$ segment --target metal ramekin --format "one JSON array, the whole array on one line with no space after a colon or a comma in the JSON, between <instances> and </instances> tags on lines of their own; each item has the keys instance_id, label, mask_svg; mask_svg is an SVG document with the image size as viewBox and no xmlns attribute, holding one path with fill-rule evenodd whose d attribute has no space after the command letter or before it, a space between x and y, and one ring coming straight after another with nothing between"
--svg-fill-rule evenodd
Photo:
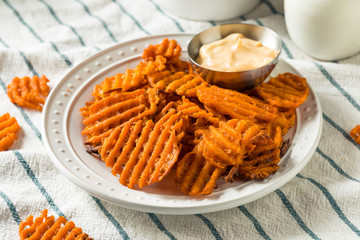
<instances>
[{"instance_id":1,"label":"metal ramekin","mask_svg":"<svg viewBox=\"0 0 360 240\"><path fill-rule=\"evenodd\" d=\"M225 25L218 25L203 31L193 37L189 44L187 49L190 61L196 72L202 76L207 82L226 88L237 90L243 90L249 88L255 87L266 79L277 64L278 63L282 48L281 39L275 32L265 27L249 24L227 24ZM225 72L212 70L201 66L195 60L198 55L200 47L205 44L221 39L232 33L241 33L246 37L257 41L261 41L264 46L278 51L278 55L269 63L261 67L255 69L236 72Z\"/></svg>"}]
</instances>

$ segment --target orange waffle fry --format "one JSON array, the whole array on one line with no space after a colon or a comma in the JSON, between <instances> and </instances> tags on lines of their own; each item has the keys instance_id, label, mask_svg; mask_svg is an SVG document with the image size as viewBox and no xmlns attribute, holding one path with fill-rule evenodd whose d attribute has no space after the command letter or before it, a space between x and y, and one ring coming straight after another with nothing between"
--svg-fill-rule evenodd
<instances>
[{"instance_id":1,"label":"orange waffle fry","mask_svg":"<svg viewBox=\"0 0 360 240\"><path fill-rule=\"evenodd\" d=\"M221 120L222 121L226 121L230 119L231 118L229 118L225 115L221 113L220 113L215 109L209 106L205 105L204 106L204 110L205 108L208 112L213 114L214 116L215 117Z\"/></svg>"},{"instance_id":2,"label":"orange waffle fry","mask_svg":"<svg viewBox=\"0 0 360 240\"><path fill-rule=\"evenodd\" d=\"M181 113L177 113L175 109L170 109L155 125L151 119L145 122L140 120L135 123L128 123L123 126L118 128L105 140L100 154L106 165L112 167L112 173L115 175L120 174L120 183L132 189L136 183L140 188L162 180L168 173L176 161L181 148L180 142L184 134L182 128L183 121L181 118Z\"/></svg>"},{"instance_id":3,"label":"orange waffle fry","mask_svg":"<svg viewBox=\"0 0 360 240\"><path fill-rule=\"evenodd\" d=\"M228 89L219 88L217 89L213 89L219 91L221 96L227 95L228 96L232 98L230 99L234 101L237 100L243 100L243 101L251 104L257 107L257 108L266 110L268 112L272 113L276 113L278 112L278 108L268 104L265 102L261 100L236 91ZM217 86L211 86L215 88Z\"/></svg>"},{"instance_id":4,"label":"orange waffle fry","mask_svg":"<svg viewBox=\"0 0 360 240\"><path fill-rule=\"evenodd\" d=\"M41 215L34 220L34 218L31 214L25 221L21 221L19 228L19 235L21 240L29 239L36 240L44 239L71 240L94 240L88 236L88 234L82 232L82 229L75 227L75 224L71 221L67 221L64 216L60 216L56 221L54 216L47 216L48 210L46 209L41 212Z\"/></svg>"},{"instance_id":5,"label":"orange waffle fry","mask_svg":"<svg viewBox=\"0 0 360 240\"><path fill-rule=\"evenodd\" d=\"M211 126L209 127L209 131L205 133L200 144L202 144L203 148L202 155L208 162L217 167L225 170L231 167L229 172L225 173L225 180L232 182L234 175L239 175L238 171L241 169L244 164L244 158L247 159L255 149L262 147L262 150L271 140L271 150L277 147L266 131L260 130L259 126L250 122L243 120L232 119L225 123L221 121L218 130ZM257 170L255 167L251 171Z\"/></svg>"},{"instance_id":6,"label":"orange waffle fry","mask_svg":"<svg viewBox=\"0 0 360 240\"><path fill-rule=\"evenodd\" d=\"M188 74L182 71L180 71L173 73L168 72L170 71L164 71L149 77L150 86L155 88L166 93L174 93L181 96L192 97L196 97L196 91L198 87L203 86L209 85L200 77L194 74L190 73Z\"/></svg>"},{"instance_id":7,"label":"orange waffle fry","mask_svg":"<svg viewBox=\"0 0 360 240\"><path fill-rule=\"evenodd\" d=\"M219 178L224 177L227 182L233 181L235 176L245 179L264 179L279 168L278 163L289 147L289 140L284 142L283 136L296 122L295 108L305 100L309 91L306 80L288 73L276 77L256 88L246 91L246 94L211 85L195 72L189 63L180 60L181 49L176 41L165 39L159 44L150 46L145 49L142 57L145 61L140 63L134 68L106 79L93 89L94 100L89 102L80 110L85 128L81 133L87 136L86 145L89 153L105 162L106 166L110 167L112 174L119 177L119 182L129 188L144 187L163 180L172 168L176 169L176 183L184 194L196 196L212 193Z\"/></svg>"},{"instance_id":8,"label":"orange waffle fry","mask_svg":"<svg viewBox=\"0 0 360 240\"><path fill-rule=\"evenodd\" d=\"M354 139L356 143L360 144L360 125L358 125L350 131L350 136Z\"/></svg>"},{"instance_id":9,"label":"orange waffle fry","mask_svg":"<svg viewBox=\"0 0 360 240\"><path fill-rule=\"evenodd\" d=\"M277 164L280 160L280 150L277 143L276 143L268 136L266 132L262 132L265 134L260 134L252 138L252 143L257 146L252 150L248 152L246 156L243 160L242 164L238 165L234 165L227 174L224 181L231 182L234 180L234 176L236 175L243 179L252 180L260 180L268 177L272 173L277 171L279 167ZM261 136L261 141L253 141L259 137Z\"/></svg>"},{"instance_id":10,"label":"orange waffle fry","mask_svg":"<svg viewBox=\"0 0 360 240\"><path fill-rule=\"evenodd\" d=\"M280 126L281 126L282 130L282 135L285 135L289 129L295 125L296 118L295 109L289 109L285 111L281 110L280 109L278 114L279 116L274 122Z\"/></svg>"},{"instance_id":11,"label":"orange waffle fry","mask_svg":"<svg viewBox=\"0 0 360 240\"><path fill-rule=\"evenodd\" d=\"M108 107L118 103L120 102L124 102L131 99L145 95L146 90L144 89L139 89L132 92L123 93L121 92L115 91L110 94L105 98L94 102L90 102L86 103L86 104L88 108L89 115L92 115Z\"/></svg>"},{"instance_id":12,"label":"orange waffle fry","mask_svg":"<svg viewBox=\"0 0 360 240\"><path fill-rule=\"evenodd\" d=\"M14 117L10 117L9 113L3 114L5 115L0 116L0 151L4 151L11 147L13 143L17 138L17 137L16 133L19 131L20 127L17 122L17 121Z\"/></svg>"},{"instance_id":13,"label":"orange waffle fry","mask_svg":"<svg viewBox=\"0 0 360 240\"><path fill-rule=\"evenodd\" d=\"M17 104L18 106L25 107L41 111L45 102L45 100L49 93L49 88L47 84L48 80L44 75L40 78L36 75L31 78L26 76L21 79L16 76L12 81L7 87L7 92L9 99L10 97L11 102Z\"/></svg>"},{"instance_id":14,"label":"orange waffle fry","mask_svg":"<svg viewBox=\"0 0 360 240\"><path fill-rule=\"evenodd\" d=\"M127 69L124 74L119 73L114 76L107 78L99 85L94 89L93 93L94 97L98 99L103 97L102 95L110 91L115 90L120 90L121 92L125 92L140 88L147 84L147 76L155 74L155 73L163 71L167 67L165 66L166 60L163 56L156 56L155 61L139 62L135 69Z\"/></svg>"},{"instance_id":15,"label":"orange waffle fry","mask_svg":"<svg viewBox=\"0 0 360 240\"><path fill-rule=\"evenodd\" d=\"M155 122L157 122L167 114L172 109L177 109L177 107L179 103L177 102L172 101L168 101L168 99L165 99L159 104L158 109L159 111L155 114L154 118L153 118Z\"/></svg>"},{"instance_id":16,"label":"orange waffle fry","mask_svg":"<svg viewBox=\"0 0 360 240\"><path fill-rule=\"evenodd\" d=\"M244 164L240 166L237 174L241 177L247 179L255 180L259 180L267 178L270 174L276 172L279 168L278 163L280 160L280 149L276 148L272 150L265 153L263 152L258 155L253 154L248 158L244 160Z\"/></svg>"},{"instance_id":17,"label":"orange waffle fry","mask_svg":"<svg viewBox=\"0 0 360 240\"><path fill-rule=\"evenodd\" d=\"M85 107L81 108L80 111L81 115L85 118L89 117L90 116L89 107L95 103L93 102L86 102L85 105Z\"/></svg>"},{"instance_id":18,"label":"orange waffle fry","mask_svg":"<svg viewBox=\"0 0 360 240\"><path fill-rule=\"evenodd\" d=\"M215 126L218 126L220 119L215 117L213 113L211 113L204 109L202 109L196 104L188 99L184 97L182 98L182 102L177 108L177 110L183 113L183 115L185 115L198 119L202 119L210 123Z\"/></svg>"},{"instance_id":19,"label":"orange waffle fry","mask_svg":"<svg viewBox=\"0 0 360 240\"><path fill-rule=\"evenodd\" d=\"M235 91L231 90L227 90L214 86L209 87L199 87L197 90L197 96L200 101L205 105L215 109L222 114L230 116L232 118L243 120L251 120L270 121L274 120L277 116L277 108L267 104L261 101Z\"/></svg>"},{"instance_id":20,"label":"orange waffle fry","mask_svg":"<svg viewBox=\"0 0 360 240\"><path fill-rule=\"evenodd\" d=\"M205 159L215 166L222 169L230 165L237 165L241 164L244 152L242 148L246 145L242 143L243 137L242 135L247 128L249 127L249 123L246 121L240 121L236 119L232 119L227 122L220 122L219 127L217 128L210 126L208 131L204 133L202 137L201 144L203 148L202 154ZM260 130L257 126L257 134Z\"/></svg>"},{"instance_id":21,"label":"orange waffle fry","mask_svg":"<svg viewBox=\"0 0 360 240\"><path fill-rule=\"evenodd\" d=\"M148 77L148 81L151 87L155 86L155 84L163 79L167 78L168 77L173 74L173 72L169 70L165 70L153 74L149 76ZM185 75L185 72L180 70L178 74Z\"/></svg>"},{"instance_id":22,"label":"orange waffle fry","mask_svg":"<svg viewBox=\"0 0 360 240\"><path fill-rule=\"evenodd\" d=\"M131 150L131 147L136 144L137 136L141 133L142 125L142 120L138 120L140 121L134 122L129 121L125 125L117 127L104 141L99 152L102 160L106 162L106 166L110 167L114 167L112 170L113 174L121 173L123 165L127 162L127 158ZM116 165L114 168L115 163Z\"/></svg>"},{"instance_id":23,"label":"orange waffle fry","mask_svg":"<svg viewBox=\"0 0 360 240\"><path fill-rule=\"evenodd\" d=\"M189 73L193 73L193 69L190 64L191 63L180 60L181 52L181 48L175 40L169 40L165 38L162 42L156 45L149 45L143 52L142 58L147 61L153 61L159 56L164 57L166 60L166 69L172 71L172 72L182 70L180 71L185 71Z\"/></svg>"},{"instance_id":24,"label":"orange waffle fry","mask_svg":"<svg viewBox=\"0 0 360 240\"><path fill-rule=\"evenodd\" d=\"M266 131L273 140L277 143L279 147L282 145L283 140L282 136L286 134L290 128L294 126L296 118L295 111L294 109L290 109L285 111L280 111L279 109L278 116L271 122L265 122L259 123L259 126Z\"/></svg>"},{"instance_id":25,"label":"orange waffle fry","mask_svg":"<svg viewBox=\"0 0 360 240\"><path fill-rule=\"evenodd\" d=\"M180 141L183 135L182 130L182 120L180 120L181 114L173 112L171 116L165 121L167 114L155 124L153 131L149 135L148 141L143 148L143 156L139 159L138 163L134 166L132 175L129 180L130 188L134 184L138 184L140 188L145 186L162 180L168 173L177 160L181 147Z\"/></svg>"},{"instance_id":26,"label":"orange waffle fry","mask_svg":"<svg viewBox=\"0 0 360 240\"><path fill-rule=\"evenodd\" d=\"M175 40L171 40L169 41L166 37L160 44L154 45L149 45L143 52L142 58L146 60L153 60L159 55L164 56L168 61L173 62L180 58L181 52L181 48Z\"/></svg>"},{"instance_id":27,"label":"orange waffle fry","mask_svg":"<svg viewBox=\"0 0 360 240\"><path fill-rule=\"evenodd\" d=\"M277 124L279 123L273 122L269 122L271 123L259 124L260 128L266 131L272 140L273 139L278 145L278 147L281 146L283 140L282 137L285 134L282 134L284 129L284 128L280 127L282 126ZM289 128L286 128L286 132L287 130Z\"/></svg>"},{"instance_id":28,"label":"orange waffle fry","mask_svg":"<svg viewBox=\"0 0 360 240\"><path fill-rule=\"evenodd\" d=\"M193 151L187 153L178 163L176 170L176 176L175 180L177 184L182 192L191 196L195 196L204 195L212 193L216 185L216 181L220 178L224 170L216 167L206 160L202 155L202 148L201 143L195 147Z\"/></svg>"},{"instance_id":29,"label":"orange waffle fry","mask_svg":"<svg viewBox=\"0 0 360 240\"><path fill-rule=\"evenodd\" d=\"M88 137L86 143L94 146L100 144L102 140L110 135L114 128L127 122L128 121L135 121L154 113L156 109L156 98L153 93L155 91L150 90L146 93L144 89L140 89L133 92L128 92L124 93L114 92L107 97L88 106L82 109L83 115L89 115L82 120L86 128L81 132Z\"/></svg>"},{"instance_id":30,"label":"orange waffle fry","mask_svg":"<svg viewBox=\"0 0 360 240\"><path fill-rule=\"evenodd\" d=\"M280 74L276 77L270 79L268 83L263 83L255 88L259 96L272 105L288 109L294 109L301 105L306 99L309 93L309 89L305 78L295 75L291 73L283 73L285 74Z\"/></svg>"},{"instance_id":31,"label":"orange waffle fry","mask_svg":"<svg viewBox=\"0 0 360 240\"><path fill-rule=\"evenodd\" d=\"M190 122L192 121L188 119L186 130L186 135L183 137L187 137L183 140L183 144L191 145L193 147L189 150L191 151L194 147L196 145L201 141L204 134L208 132L208 130L211 125L210 123L202 119L196 119L196 121L194 122Z\"/></svg>"}]
</instances>

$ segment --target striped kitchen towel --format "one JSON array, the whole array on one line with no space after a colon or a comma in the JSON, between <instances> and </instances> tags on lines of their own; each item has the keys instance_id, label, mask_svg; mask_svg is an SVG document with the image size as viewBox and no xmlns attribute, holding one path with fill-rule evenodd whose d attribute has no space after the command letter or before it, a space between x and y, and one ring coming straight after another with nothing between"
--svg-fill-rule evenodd
<instances>
[{"instance_id":1,"label":"striped kitchen towel","mask_svg":"<svg viewBox=\"0 0 360 240\"><path fill-rule=\"evenodd\" d=\"M356 239L360 238L360 145L356 144L347 133L360 122L360 54L338 62L320 62L308 56L295 46L287 34L282 0L264 0L251 12L238 18L222 22L185 20L172 15L160 7L157 0L70 0L66 1L48 0L0 0L0 115L8 112L17 119L22 129L16 142L9 151L0 152L0 239L18 239L18 224L29 215L37 215L46 207L52 215L69 218L95 239ZM90 195L72 183L55 167L44 148L41 130L41 113L15 106L6 95L6 86L16 76L46 75L50 80L49 86L53 87L64 73L87 57L114 44L150 35L181 32L195 33L218 24L245 22L269 27L278 33L283 41L283 56L305 76L321 101L324 121L322 137L314 155L305 168L283 187L258 200L235 208L213 213L177 216L134 211L108 203Z\"/></svg>"}]
</instances>

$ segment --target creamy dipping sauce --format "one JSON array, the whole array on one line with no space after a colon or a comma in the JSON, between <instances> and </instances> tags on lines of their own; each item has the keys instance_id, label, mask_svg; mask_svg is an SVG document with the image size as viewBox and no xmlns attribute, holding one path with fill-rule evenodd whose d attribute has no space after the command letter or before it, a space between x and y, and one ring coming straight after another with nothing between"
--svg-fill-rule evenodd
<instances>
[{"instance_id":1,"label":"creamy dipping sauce","mask_svg":"<svg viewBox=\"0 0 360 240\"><path fill-rule=\"evenodd\" d=\"M233 33L224 38L204 45L200 48L198 57L196 60L197 63L206 68L213 70L228 72L234 72L254 69L265 65L273 60L278 55L278 51L263 46L261 42L250 39L239 33Z\"/></svg>"}]
</instances>

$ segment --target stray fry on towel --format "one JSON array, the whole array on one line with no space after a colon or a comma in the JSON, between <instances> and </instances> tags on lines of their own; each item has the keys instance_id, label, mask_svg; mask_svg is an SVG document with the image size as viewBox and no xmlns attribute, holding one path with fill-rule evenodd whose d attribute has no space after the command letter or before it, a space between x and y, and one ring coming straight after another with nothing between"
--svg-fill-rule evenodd
<instances>
[{"instance_id":1,"label":"stray fry on towel","mask_svg":"<svg viewBox=\"0 0 360 240\"><path fill-rule=\"evenodd\" d=\"M54 215L47 216L49 210L46 209L42 211L40 216L34 219L35 218L31 215L25 219L27 220L21 222L19 226L19 235L21 240L32 239L36 240L49 239L79 240L93 240L93 238L90 238L88 234L82 232L82 229L75 226L74 222L66 220L64 216L60 216L56 221Z\"/></svg>"},{"instance_id":2,"label":"stray fry on towel","mask_svg":"<svg viewBox=\"0 0 360 240\"><path fill-rule=\"evenodd\" d=\"M7 87L7 94L11 101L11 102L16 104L21 107L24 107L41 111L45 102L45 100L48 95L50 90L48 84L49 80L43 74L40 78L35 75L31 78L27 76L21 78L15 77L12 81Z\"/></svg>"},{"instance_id":3,"label":"stray fry on towel","mask_svg":"<svg viewBox=\"0 0 360 240\"><path fill-rule=\"evenodd\" d=\"M354 139L356 143L360 144L360 125L358 125L350 131L350 136Z\"/></svg>"},{"instance_id":4,"label":"stray fry on towel","mask_svg":"<svg viewBox=\"0 0 360 240\"><path fill-rule=\"evenodd\" d=\"M7 113L1 116L0 117L0 151L4 151L11 147L13 143L17 138L17 137L16 133L19 131L20 127L17 121L14 117L10 117L9 113Z\"/></svg>"}]
</instances>

